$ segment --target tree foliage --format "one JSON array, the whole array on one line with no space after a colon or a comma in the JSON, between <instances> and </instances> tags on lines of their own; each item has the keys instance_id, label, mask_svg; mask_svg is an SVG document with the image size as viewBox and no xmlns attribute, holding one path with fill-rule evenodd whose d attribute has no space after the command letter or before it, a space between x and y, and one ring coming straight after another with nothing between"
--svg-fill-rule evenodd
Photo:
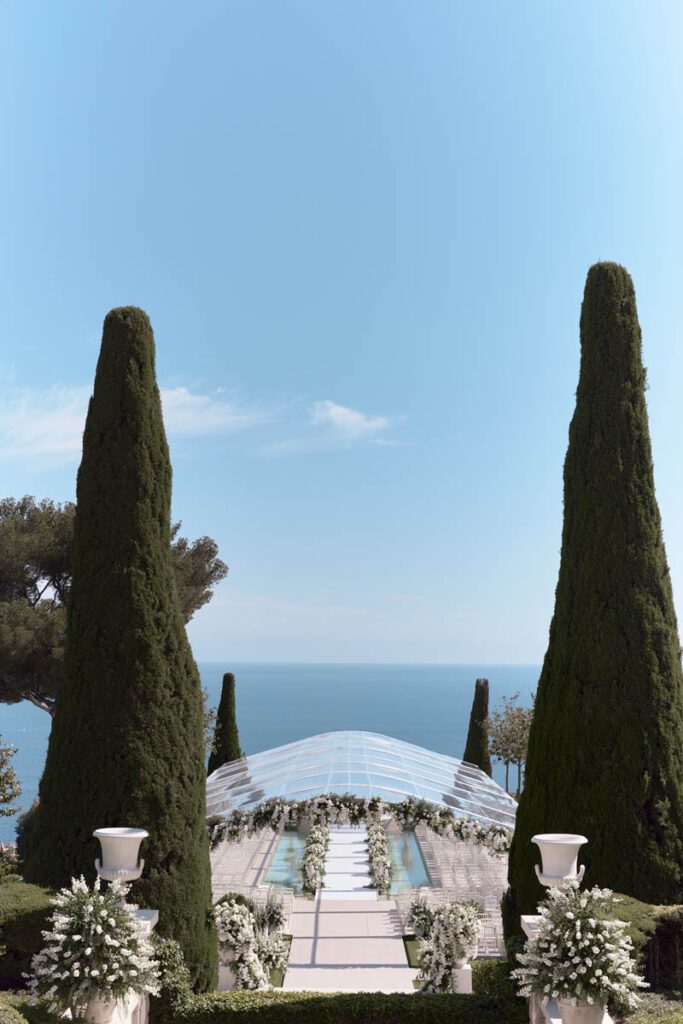
<instances>
[{"instance_id":1,"label":"tree foliage","mask_svg":"<svg viewBox=\"0 0 683 1024\"><path fill-rule=\"evenodd\" d=\"M0 735L0 816L10 816L16 813L16 808L10 805L21 795L21 788L12 763L12 759L17 749L6 745Z\"/></svg>"},{"instance_id":2,"label":"tree foliage","mask_svg":"<svg viewBox=\"0 0 683 1024\"><path fill-rule=\"evenodd\" d=\"M492 771L487 728L489 704L489 679L480 678L475 681L475 688L465 749L463 759L468 762L476 765L483 771L491 777Z\"/></svg>"},{"instance_id":3,"label":"tree foliage","mask_svg":"<svg viewBox=\"0 0 683 1024\"><path fill-rule=\"evenodd\" d=\"M657 905L680 901L683 878L683 692L678 631L654 485L639 326L633 284L624 267L602 262L589 269L581 314L581 367L564 471L564 516L560 568L548 646L538 687L526 772L509 863L510 895L508 921L534 911L543 892L534 877L531 836L543 832L583 833L589 840L582 852L588 886L597 884Z\"/></svg>"},{"instance_id":4,"label":"tree foliage","mask_svg":"<svg viewBox=\"0 0 683 1024\"><path fill-rule=\"evenodd\" d=\"M69 502L62 504L46 499L39 502L27 496L17 500L8 497L0 502L0 702L12 703L27 700L52 715L62 676L66 623L66 604L71 584L71 547L76 506ZM178 535L182 524L176 522L171 531L174 578L184 621L188 622L196 612L211 599L213 589L227 574L227 565L219 558L216 542L204 536L192 542Z\"/></svg>"},{"instance_id":5,"label":"tree foliage","mask_svg":"<svg viewBox=\"0 0 683 1024\"><path fill-rule=\"evenodd\" d=\"M208 765L208 775L224 764L242 757L243 753L240 746L235 704L235 678L233 673L225 673L223 677L221 696L217 714L213 746L210 755Z\"/></svg>"},{"instance_id":6,"label":"tree foliage","mask_svg":"<svg viewBox=\"0 0 683 1024\"><path fill-rule=\"evenodd\" d=\"M491 755L504 764L506 770L505 787L509 793L509 770L511 766L517 766L517 781L516 796L518 800L522 789L522 769L527 757L529 734L533 717L533 707L527 708L516 705L520 693L516 693L511 697L503 697L501 706L497 706L487 724Z\"/></svg>"},{"instance_id":7,"label":"tree foliage","mask_svg":"<svg viewBox=\"0 0 683 1024\"><path fill-rule=\"evenodd\" d=\"M36 810L26 836L25 879L58 888L81 874L92 880L98 848L92 830L102 826L143 826L150 831L142 852L147 867L132 892L135 902L160 910L159 933L179 940L198 988L210 987L215 980L216 938L212 922L209 852L206 824L203 713L200 679L187 640L173 575L170 540L171 467L155 373L154 342L150 321L142 310L128 307L114 310L105 318L101 350L84 433L72 546L72 588L67 606L68 622L64 673Z\"/></svg>"}]
</instances>

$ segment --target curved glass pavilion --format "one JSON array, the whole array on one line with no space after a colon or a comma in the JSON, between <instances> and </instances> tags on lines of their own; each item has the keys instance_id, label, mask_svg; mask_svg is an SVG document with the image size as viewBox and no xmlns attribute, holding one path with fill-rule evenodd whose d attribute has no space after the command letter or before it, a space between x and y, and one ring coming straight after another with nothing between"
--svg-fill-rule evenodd
<instances>
[{"instance_id":1,"label":"curved glass pavilion","mask_svg":"<svg viewBox=\"0 0 683 1024\"><path fill-rule=\"evenodd\" d=\"M500 786L474 765L403 741L370 732L342 731L321 734L230 762L215 771L207 780L207 815L225 815L237 808L250 810L266 799L274 797L297 801L325 793L351 794L361 797L378 796L389 802L398 802L408 797L416 797L451 809L455 815L514 827L516 803Z\"/></svg>"}]
</instances>

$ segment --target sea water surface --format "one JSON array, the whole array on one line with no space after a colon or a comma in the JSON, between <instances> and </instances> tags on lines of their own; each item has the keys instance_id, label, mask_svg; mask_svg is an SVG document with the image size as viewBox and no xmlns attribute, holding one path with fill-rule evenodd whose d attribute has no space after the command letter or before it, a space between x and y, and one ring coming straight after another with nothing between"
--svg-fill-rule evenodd
<instances>
[{"instance_id":1,"label":"sea water surface","mask_svg":"<svg viewBox=\"0 0 683 1024\"><path fill-rule=\"evenodd\" d=\"M236 706L241 745L247 755L319 733L338 730L364 730L391 736L455 757L462 757L476 677L489 678L491 710L504 697L519 693L519 703L528 705L538 680L539 666L506 665L199 663L199 670L212 707L218 704L223 672L234 671L236 679ZM26 809L35 797L44 762L51 721L48 715L24 701L16 706L0 705L0 733L5 741L18 748L13 762L23 790L18 806ZM11 841L14 833L14 818L0 817L0 841ZM494 777L502 784L505 772L500 765L494 769Z\"/></svg>"}]
</instances>

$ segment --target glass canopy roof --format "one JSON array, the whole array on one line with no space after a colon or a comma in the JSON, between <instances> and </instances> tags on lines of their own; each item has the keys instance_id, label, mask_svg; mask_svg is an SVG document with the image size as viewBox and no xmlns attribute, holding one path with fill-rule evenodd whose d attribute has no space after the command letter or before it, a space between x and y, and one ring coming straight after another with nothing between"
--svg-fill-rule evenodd
<instances>
[{"instance_id":1,"label":"glass canopy roof","mask_svg":"<svg viewBox=\"0 0 683 1024\"><path fill-rule=\"evenodd\" d=\"M207 815L228 814L237 807L249 811L266 799L274 797L297 801L325 793L352 794L361 797L378 796L389 802L398 802L407 797L422 798L436 805L448 806L457 817L471 817L484 822L495 822L514 828L516 803L500 786L475 766L403 741L370 732L344 731L320 734L228 763L215 771L207 780Z\"/></svg>"}]
</instances>

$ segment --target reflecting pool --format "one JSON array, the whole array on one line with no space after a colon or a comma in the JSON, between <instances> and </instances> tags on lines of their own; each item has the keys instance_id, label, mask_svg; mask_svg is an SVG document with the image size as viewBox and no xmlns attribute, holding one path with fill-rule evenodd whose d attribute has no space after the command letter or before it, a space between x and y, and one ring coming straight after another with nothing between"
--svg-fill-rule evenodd
<instances>
[{"instance_id":1,"label":"reflecting pool","mask_svg":"<svg viewBox=\"0 0 683 1024\"><path fill-rule=\"evenodd\" d=\"M431 886L431 880L416 837L413 831L407 830L399 833L388 832L388 853L392 868L392 879L390 893L394 894L406 889L427 886Z\"/></svg>"},{"instance_id":2,"label":"reflecting pool","mask_svg":"<svg viewBox=\"0 0 683 1024\"><path fill-rule=\"evenodd\" d=\"M280 837L274 854L265 875L264 881L270 884L277 885L292 889L296 892L302 892L302 879L301 868L303 856L305 838L297 832L291 831L285 831Z\"/></svg>"}]
</instances>

